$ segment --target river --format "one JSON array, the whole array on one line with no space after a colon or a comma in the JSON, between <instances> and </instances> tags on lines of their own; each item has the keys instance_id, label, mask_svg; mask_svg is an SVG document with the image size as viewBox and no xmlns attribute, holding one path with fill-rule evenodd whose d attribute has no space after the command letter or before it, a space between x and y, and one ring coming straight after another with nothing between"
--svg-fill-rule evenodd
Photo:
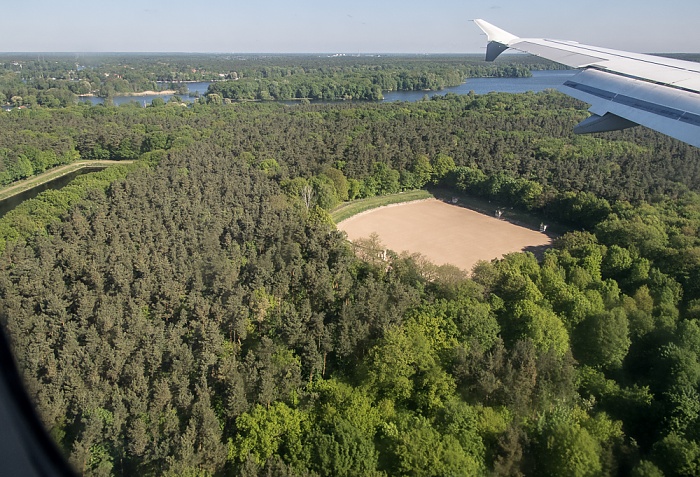
<instances>
[{"instance_id":1,"label":"river","mask_svg":"<svg viewBox=\"0 0 700 477\"><path fill-rule=\"evenodd\" d=\"M12 196L0 201L0 218L8 212L15 208L24 201L35 197L42 192L50 189L57 190L69 184L74 179L80 175L102 170L106 167L84 167L41 184L18 194Z\"/></svg>"},{"instance_id":2,"label":"river","mask_svg":"<svg viewBox=\"0 0 700 477\"><path fill-rule=\"evenodd\" d=\"M545 71L532 71L532 77L526 78L469 78L461 85L444 89L440 91L393 91L384 93L384 102L403 101L413 102L421 100L426 96L443 95L448 93L461 94L468 94L471 90L478 94L485 94L491 92L521 93L531 91L537 92L552 88L557 88L577 72L573 70L545 70ZM149 95L145 96L113 96L113 102L116 106L134 101L140 104L150 104L153 99L160 98L167 102L174 95ZM205 94L211 82L195 82L186 84L190 93ZM79 101L89 101L95 104L102 104L105 99L97 97L81 97ZM186 94L178 96L184 100L195 100Z\"/></svg>"}]
</instances>

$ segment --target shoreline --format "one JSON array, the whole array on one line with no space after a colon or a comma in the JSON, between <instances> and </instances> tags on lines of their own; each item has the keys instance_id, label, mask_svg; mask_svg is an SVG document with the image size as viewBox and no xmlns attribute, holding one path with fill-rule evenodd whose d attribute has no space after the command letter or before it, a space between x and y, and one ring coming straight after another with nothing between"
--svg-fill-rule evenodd
<instances>
[{"instance_id":1,"label":"shoreline","mask_svg":"<svg viewBox=\"0 0 700 477\"><path fill-rule=\"evenodd\" d=\"M146 90L148 91L129 93L114 95L115 96L134 96L138 97L142 96L161 95L174 95L178 93L176 90L168 90L158 91Z\"/></svg>"},{"instance_id":2,"label":"shoreline","mask_svg":"<svg viewBox=\"0 0 700 477\"><path fill-rule=\"evenodd\" d=\"M148 91L126 93L122 93L113 95L113 97L137 97L159 95L175 95L179 92L175 90L166 90L160 91L146 90ZM79 97L96 97L97 95L93 93L77 95ZM184 97L187 94L183 94Z\"/></svg>"}]
</instances>

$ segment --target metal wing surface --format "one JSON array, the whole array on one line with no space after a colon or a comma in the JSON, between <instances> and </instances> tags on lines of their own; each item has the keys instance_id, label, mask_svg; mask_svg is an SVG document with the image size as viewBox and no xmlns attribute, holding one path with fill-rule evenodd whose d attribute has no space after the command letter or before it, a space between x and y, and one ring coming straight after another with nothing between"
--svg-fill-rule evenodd
<instances>
[{"instance_id":1,"label":"metal wing surface","mask_svg":"<svg viewBox=\"0 0 700 477\"><path fill-rule=\"evenodd\" d=\"M627 52L580 44L576 42L538 38L520 38L478 18L475 22L488 36L486 60L493 61L500 53L510 48L548 59L581 70L558 89L565 93L592 105L588 110L593 114L574 128L575 133L588 133L615 130L638 125L643 125L700 148L700 63Z\"/></svg>"}]
</instances>

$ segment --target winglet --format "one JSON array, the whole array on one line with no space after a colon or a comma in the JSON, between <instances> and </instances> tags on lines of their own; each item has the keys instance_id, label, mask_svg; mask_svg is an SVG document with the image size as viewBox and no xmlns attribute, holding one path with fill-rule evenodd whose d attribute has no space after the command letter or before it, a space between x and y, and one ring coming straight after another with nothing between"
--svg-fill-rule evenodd
<instances>
[{"instance_id":1,"label":"winglet","mask_svg":"<svg viewBox=\"0 0 700 477\"><path fill-rule=\"evenodd\" d=\"M488 40L486 56L486 61L493 61L504 51L509 48L509 44L519 39L518 37L499 28L481 19L475 19L474 21L480 29L486 33Z\"/></svg>"}]
</instances>

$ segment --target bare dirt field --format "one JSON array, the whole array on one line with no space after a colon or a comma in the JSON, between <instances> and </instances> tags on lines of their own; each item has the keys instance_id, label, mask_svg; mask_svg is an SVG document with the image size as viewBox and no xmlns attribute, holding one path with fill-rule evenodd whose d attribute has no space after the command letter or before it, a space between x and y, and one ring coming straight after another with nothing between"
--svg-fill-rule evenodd
<instances>
[{"instance_id":1,"label":"bare dirt field","mask_svg":"<svg viewBox=\"0 0 700 477\"><path fill-rule=\"evenodd\" d=\"M523 227L458 206L446 203L436 199L428 199L378 208L354 216L338 224L338 228L346 232L350 241L368 237L375 231L384 245L389 249L399 252L405 251L421 253L435 264L453 264L469 272L478 260L490 260L512 252L537 249L551 244L551 237L541 232Z\"/></svg>"}]
</instances>

